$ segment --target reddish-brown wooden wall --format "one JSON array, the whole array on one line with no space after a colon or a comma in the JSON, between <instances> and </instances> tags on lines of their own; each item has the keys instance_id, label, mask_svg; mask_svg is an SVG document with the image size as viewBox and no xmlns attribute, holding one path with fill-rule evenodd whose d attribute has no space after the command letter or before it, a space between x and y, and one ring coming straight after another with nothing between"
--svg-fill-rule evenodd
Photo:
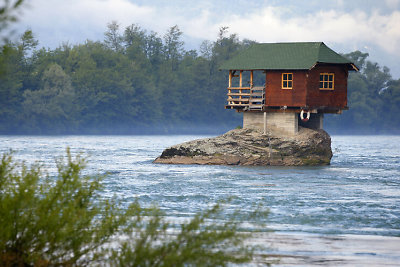
<instances>
[{"instance_id":1,"label":"reddish-brown wooden wall","mask_svg":"<svg viewBox=\"0 0 400 267\"><path fill-rule=\"evenodd\" d=\"M305 106L306 102L306 98L307 76L306 78L307 71L267 71L266 76L266 98L265 100L266 106L274 107L281 106L286 106L290 107L293 106L300 107ZM282 89L282 73L293 73L293 89Z\"/></svg>"},{"instance_id":2,"label":"reddish-brown wooden wall","mask_svg":"<svg viewBox=\"0 0 400 267\"><path fill-rule=\"evenodd\" d=\"M308 81L307 88L307 106L312 107L326 107L343 108L347 106L347 85L348 71L346 66L334 65L317 65L316 67L309 71ZM319 77L320 73L334 73L334 90L319 90Z\"/></svg>"},{"instance_id":3,"label":"reddish-brown wooden wall","mask_svg":"<svg viewBox=\"0 0 400 267\"><path fill-rule=\"evenodd\" d=\"M316 108L320 107L335 108L343 108L347 106L347 78L348 72L346 66L334 65L318 65L310 70L282 71L266 71L266 94L265 105L269 107L280 107L284 106L293 107L305 107ZM334 73L334 90L319 90L319 77L320 73ZM282 73L293 73L293 89L282 89Z\"/></svg>"}]
</instances>

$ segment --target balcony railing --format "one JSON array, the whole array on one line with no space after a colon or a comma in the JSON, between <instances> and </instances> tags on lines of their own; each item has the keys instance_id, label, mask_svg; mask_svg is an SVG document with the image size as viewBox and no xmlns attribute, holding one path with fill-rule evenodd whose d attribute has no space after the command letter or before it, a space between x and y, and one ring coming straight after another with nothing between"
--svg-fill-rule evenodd
<instances>
[{"instance_id":1,"label":"balcony railing","mask_svg":"<svg viewBox=\"0 0 400 267\"><path fill-rule=\"evenodd\" d=\"M227 99L228 103L226 107L228 109L232 109L255 110L262 110L265 102L265 92L264 87L260 86L255 87L227 87L228 92L227 94L228 98Z\"/></svg>"},{"instance_id":2,"label":"balcony railing","mask_svg":"<svg viewBox=\"0 0 400 267\"><path fill-rule=\"evenodd\" d=\"M243 108L249 105L250 93L251 87L229 87L227 88L228 92L227 94L228 98L227 100L228 102L228 106L231 108Z\"/></svg>"}]
</instances>

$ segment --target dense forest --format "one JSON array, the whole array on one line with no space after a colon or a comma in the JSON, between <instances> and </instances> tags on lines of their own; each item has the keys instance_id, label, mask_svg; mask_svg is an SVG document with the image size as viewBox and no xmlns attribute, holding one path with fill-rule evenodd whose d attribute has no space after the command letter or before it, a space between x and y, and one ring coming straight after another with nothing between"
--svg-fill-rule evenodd
<instances>
[{"instance_id":1,"label":"dense forest","mask_svg":"<svg viewBox=\"0 0 400 267\"><path fill-rule=\"evenodd\" d=\"M55 49L38 48L38 42L29 29L17 41L8 41L1 46L0 55L0 134L117 134L220 133L241 124L241 114L224 109L226 98L227 74L218 68L222 63L255 42L246 39L242 40L235 34L229 34L226 27L221 28L215 41L204 41L198 50L186 50L182 38L183 33L178 26L170 27L164 35L145 30L135 23L122 30L117 22L108 23L103 41L94 41L88 40L84 43L73 45L64 43ZM393 80L388 69L368 60L368 54L356 51L343 55L350 59L360 68L361 72L349 74L349 108L342 115L325 115L324 127L331 133L400 133L400 80Z\"/></svg>"}]
</instances>

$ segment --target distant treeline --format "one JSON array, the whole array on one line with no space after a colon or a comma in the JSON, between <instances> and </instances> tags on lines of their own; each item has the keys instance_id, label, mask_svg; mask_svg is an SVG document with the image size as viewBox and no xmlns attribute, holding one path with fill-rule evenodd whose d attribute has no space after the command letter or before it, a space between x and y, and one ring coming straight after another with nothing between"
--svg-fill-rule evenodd
<instances>
[{"instance_id":1,"label":"distant treeline","mask_svg":"<svg viewBox=\"0 0 400 267\"><path fill-rule=\"evenodd\" d=\"M222 63L255 42L248 40L240 40L236 34L228 34L226 27L221 28L215 41L204 41L198 50L185 50L181 30L176 26L172 27L162 36L154 32L149 32L134 24L123 29L114 21L107 26L103 42L87 40L84 44L72 45L64 43L55 49L37 48L38 42L30 30L26 31L17 42L8 42L1 47L0 56L0 134L113 134L218 133L235 127L241 124L241 114L223 109L226 101L227 73L218 69ZM367 60L368 54L357 51L346 55L362 70L358 73L352 73L349 78L349 110L340 115L327 115L324 122L327 129L335 133L400 133L400 80L392 80L388 67L381 67L377 64Z\"/></svg>"}]
</instances>

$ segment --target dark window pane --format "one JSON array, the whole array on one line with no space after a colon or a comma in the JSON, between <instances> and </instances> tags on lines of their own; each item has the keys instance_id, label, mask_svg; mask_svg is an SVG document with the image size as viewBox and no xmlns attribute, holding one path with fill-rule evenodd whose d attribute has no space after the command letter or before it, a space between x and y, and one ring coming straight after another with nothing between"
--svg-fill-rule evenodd
<instances>
[{"instance_id":1,"label":"dark window pane","mask_svg":"<svg viewBox=\"0 0 400 267\"><path fill-rule=\"evenodd\" d=\"M287 81L284 81L283 83L283 87L286 88L287 88Z\"/></svg>"},{"instance_id":2,"label":"dark window pane","mask_svg":"<svg viewBox=\"0 0 400 267\"><path fill-rule=\"evenodd\" d=\"M328 88L328 82L324 82L324 88Z\"/></svg>"},{"instance_id":3,"label":"dark window pane","mask_svg":"<svg viewBox=\"0 0 400 267\"><path fill-rule=\"evenodd\" d=\"M323 82L321 80L319 87L322 88L323 88Z\"/></svg>"},{"instance_id":4,"label":"dark window pane","mask_svg":"<svg viewBox=\"0 0 400 267\"><path fill-rule=\"evenodd\" d=\"M287 74L283 74L283 80L287 80Z\"/></svg>"},{"instance_id":5,"label":"dark window pane","mask_svg":"<svg viewBox=\"0 0 400 267\"><path fill-rule=\"evenodd\" d=\"M324 75L320 74L320 81L323 81L323 76Z\"/></svg>"},{"instance_id":6,"label":"dark window pane","mask_svg":"<svg viewBox=\"0 0 400 267\"><path fill-rule=\"evenodd\" d=\"M288 74L288 80L292 80L292 74Z\"/></svg>"},{"instance_id":7,"label":"dark window pane","mask_svg":"<svg viewBox=\"0 0 400 267\"><path fill-rule=\"evenodd\" d=\"M288 81L288 87L291 88L292 86L292 81Z\"/></svg>"},{"instance_id":8,"label":"dark window pane","mask_svg":"<svg viewBox=\"0 0 400 267\"><path fill-rule=\"evenodd\" d=\"M333 83L331 82L329 82L329 88L332 89L332 87Z\"/></svg>"},{"instance_id":9,"label":"dark window pane","mask_svg":"<svg viewBox=\"0 0 400 267\"><path fill-rule=\"evenodd\" d=\"M329 75L329 81L333 81L333 75Z\"/></svg>"}]
</instances>

